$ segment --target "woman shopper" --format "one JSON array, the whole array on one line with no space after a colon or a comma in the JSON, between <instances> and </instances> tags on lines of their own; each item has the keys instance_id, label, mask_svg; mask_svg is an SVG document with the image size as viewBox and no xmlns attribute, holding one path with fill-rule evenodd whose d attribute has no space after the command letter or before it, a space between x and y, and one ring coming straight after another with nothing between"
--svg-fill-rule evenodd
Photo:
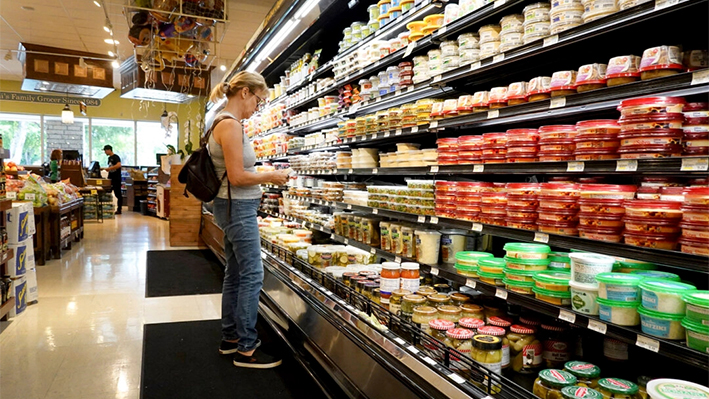
<instances>
[{"instance_id":1,"label":"woman shopper","mask_svg":"<svg viewBox=\"0 0 709 399\"><path fill-rule=\"evenodd\" d=\"M221 177L226 170L227 175L214 202L214 217L224 232L225 255L227 259L222 295L222 340L219 350L220 354L234 354L234 366L261 369L276 367L281 364L281 360L258 349L260 345L256 328L260 290L262 286L264 273L260 253L260 240L256 213L263 195L258 184L269 183L282 186L287 182L289 170L260 173L255 172L256 158L252 144L243 131L241 120L248 119L264 104L268 91L264 78L259 74L243 71L237 74L227 83L220 84L212 90L210 100L215 103L226 95L227 102L222 112L216 116L212 133L208 141L208 147L217 175ZM229 208L228 190L231 190L231 203Z\"/></svg>"},{"instance_id":2,"label":"woman shopper","mask_svg":"<svg viewBox=\"0 0 709 399\"><path fill-rule=\"evenodd\" d=\"M61 149L56 149L51 152L50 161L50 179L53 184L59 181L59 165L61 161L62 157L62 153L63 153Z\"/></svg>"}]
</instances>

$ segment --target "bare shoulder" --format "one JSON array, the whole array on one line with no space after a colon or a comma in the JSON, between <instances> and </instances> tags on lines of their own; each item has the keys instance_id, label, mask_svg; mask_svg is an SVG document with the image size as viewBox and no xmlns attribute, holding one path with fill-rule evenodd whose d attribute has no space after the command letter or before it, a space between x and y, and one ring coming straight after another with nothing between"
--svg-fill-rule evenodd
<instances>
[{"instance_id":1,"label":"bare shoulder","mask_svg":"<svg viewBox=\"0 0 709 399\"><path fill-rule=\"evenodd\" d=\"M213 133L216 141L221 144L222 141L240 137L241 133L241 126L239 122L234 119L228 118L218 123L214 129Z\"/></svg>"}]
</instances>

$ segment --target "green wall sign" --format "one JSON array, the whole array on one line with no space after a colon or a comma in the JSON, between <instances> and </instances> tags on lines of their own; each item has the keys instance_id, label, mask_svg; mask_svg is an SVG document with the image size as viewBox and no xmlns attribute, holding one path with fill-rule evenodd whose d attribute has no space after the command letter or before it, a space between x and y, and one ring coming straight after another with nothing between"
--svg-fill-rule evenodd
<instances>
[{"instance_id":1,"label":"green wall sign","mask_svg":"<svg viewBox=\"0 0 709 399\"><path fill-rule=\"evenodd\" d=\"M6 92L0 91L0 101L13 101L39 103L60 104L67 103L71 105L79 105L81 101L87 106L101 106L101 99L88 98L68 97L59 95L43 94L39 94L23 92Z\"/></svg>"}]
</instances>

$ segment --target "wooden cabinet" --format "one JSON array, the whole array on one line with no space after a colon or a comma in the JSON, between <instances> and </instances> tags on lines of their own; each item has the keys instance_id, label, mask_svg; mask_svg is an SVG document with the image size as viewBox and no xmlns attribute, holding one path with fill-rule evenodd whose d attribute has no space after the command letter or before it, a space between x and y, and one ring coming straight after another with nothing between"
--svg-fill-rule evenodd
<instances>
[{"instance_id":1,"label":"wooden cabinet","mask_svg":"<svg viewBox=\"0 0 709 399\"><path fill-rule=\"evenodd\" d=\"M170 246L205 246L199 235L201 216L201 202L190 194L187 198L183 194L186 186L178 181L178 175L182 165L173 165L171 168L171 187L170 208L170 218L169 222L170 232Z\"/></svg>"}]
</instances>

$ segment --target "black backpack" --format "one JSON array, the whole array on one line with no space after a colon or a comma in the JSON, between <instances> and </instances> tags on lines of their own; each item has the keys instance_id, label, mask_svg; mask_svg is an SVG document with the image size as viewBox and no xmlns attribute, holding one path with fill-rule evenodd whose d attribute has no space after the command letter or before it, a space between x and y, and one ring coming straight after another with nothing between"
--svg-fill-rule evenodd
<instances>
[{"instance_id":1,"label":"black backpack","mask_svg":"<svg viewBox=\"0 0 709 399\"><path fill-rule=\"evenodd\" d=\"M188 198L187 191L202 202L210 202L215 199L221 186L222 182L226 176L226 170L222 177L217 176L211 157L207 148L207 144L214 128L218 123L227 118L234 119L231 115L223 114L217 116L212 125L200 141L200 147L192 153L189 159L183 166L178 176L178 181L186 185L183 195ZM230 187L229 189L229 199L231 199Z\"/></svg>"}]
</instances>

